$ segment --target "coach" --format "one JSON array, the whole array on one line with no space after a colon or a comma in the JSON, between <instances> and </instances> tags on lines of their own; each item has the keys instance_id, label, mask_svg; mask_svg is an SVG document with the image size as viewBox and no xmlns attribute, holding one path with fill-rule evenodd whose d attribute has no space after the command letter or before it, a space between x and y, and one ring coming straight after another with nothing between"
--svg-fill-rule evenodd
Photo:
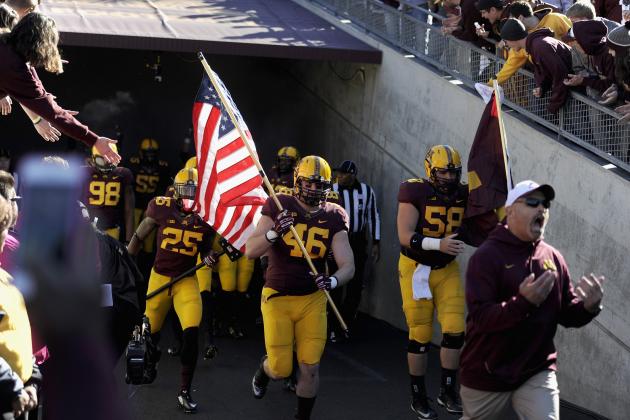
<instances>
[{"instance_id":1,"label":"coach","mask_svg":"<svg viewBox=\"0 0 630 420\"><path fill-rule=\"evenodd\" d=\"M464 412L463 419L495 419L509 403L521 418L559 418L559 390L555 372L557 355L553 340L558 324L567 327L581 327L591 321L601 310L603 277L591 274L589 278L582 277L575 291L572 286L568 268L562 254L543 240L544 230L549 217L549 207L556 194L551 186L538 184L528 180L518 184L508 194L506 203L507 225L498 225L489 237L470 259L466 276L466 300L469 312L467 320L466 344L461 356L461 395Z\"/></svg>"}]
</instances>

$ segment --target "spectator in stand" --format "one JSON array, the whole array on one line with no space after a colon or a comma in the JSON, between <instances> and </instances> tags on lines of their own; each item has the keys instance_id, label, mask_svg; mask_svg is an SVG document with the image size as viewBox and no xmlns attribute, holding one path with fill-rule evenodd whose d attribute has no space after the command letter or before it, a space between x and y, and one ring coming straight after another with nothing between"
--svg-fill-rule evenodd
<instances>
[{"instance_id":1,"label":"spectator in stand","mask_svg":"<svg viewBox=\"0 0 630 420\"><path fill-rule=\"evenodd\" d=\"M517 19L509 18L503 26L501 34L507 45L517 53L524 50L529 55L534 67L534 75L536 87L532 92L534 96L539 98L545 95L546 91L551 91L551 95L547 110L552 113L557 113L567 99L569 89L563 82L571 70L571 50L569 46L554 38L552 30L544 28L529 33L523 23Z\"/></svg>"},{"instance_id":2,"label":"spectator in stand","mask_svg":"<svg viewBox=\"0 0 630 420\"><path fill-rule=\"evenodd\" d=\"M14 229L17 223L18 217L18 208L17 201L21 198L17 196L15 188L15 181L12 175L4 170L0 170L0 195L11 205L11 221L9 225L9 229ZM12 272L16 261L16 254L19 246L19 242L12 232L7 231L4 243L4 249L0 256L0 266L5 270Z\"/></svg>"},{"instance_id":3,"label":"spectator in stand","mask_svg":"<svg viewBox=\"0 0 630 420\"><path fill-rule=\"evenodd\" d=\"M14 418L10 416L19 416L25 410L30 399L29 395L25 392L23 382L16 373L12 370L10 365L0 356L0 413L3 419Z\"/></svg>"},{"instance_id":4,"label":"spectator in stand","mask_svg":"<svg viewBox=\"0 0 630 420\"><path fill-rule=\"evenodd\" d=\"M18 20L18 16L16 12L5 4L0 4L0 34L9 33L13 27L17 24ZM12 102L11 98L7 95L0 97L0 115L10 115L12 107Z\"/></svg>"},{"instance_id":5,"label":"spectator in stand","mask_svg":"<svg viewBox=\"0 0 630 420\"><path fill-rule=\"evenodd\" d=\"M606 26L609 33L621 25L618 22L602 17L596 15L595 8L591 2L587 0L580 0L573 4L566 12L566 16L570 19L573 24L579 21L594 20L602 21Z\"/></svg>"},{"instance_id":6,"label":"spectator in stand","mask_svg":"<svg viewBox=\"0 0 630 420\"><path fill-rule=\"evenodd\" d=\"M607 37L607 43L611 51L615 58L615 76L616 84L612 86L604 93L602 103L606 105L618 105L614 110L622 115L617 123L622 124L630 122L630 22L626 22L625 24L609 33Z\"/></svg>"},{"instance_id":7,"label":"spectator in stand","mask_svg":"<svg viewBox=\"0 0 630 420\"><path fill-rule=\"evenodd\" d=\"M549 9L544 9L534 12L530 4L523 1L517 1L510 4L509 13L510 17L519 20L529 34L542 28L550 28L551 36L559 40L568 32L571 27L571 21L565 16L561 14L553 12ZM507 60L500 71L497 73L496 78L499 84L503 84L528 62L528 52L524 48L517 50L510 50Z\"/></svg>"},{"instance_id":8,"label":"spectator in stand","mask_svg":"<svg viewBox=\"0 0 630 420\"><path fill-rule=\"evenodd\" d=\"M5 4L17 12L19 19L21 19L29 13L37 11L38 7L41 3L41 0L7 0Z\"/></svg>"},{"instance_id":9,"label":"spectator in stand","mask_svg":"<svg viewBox=\"0 0 630 420\"><path fill-rule=\"evenodd\" d=\"M586 87L588 96L596 98L613 84L615 80L615 68L614 57L609 53L609 49L606 43L607 26L602 22L594 20L577 21L567 36L574 38L573 49L580 53L585 58L583 70L582 74L575 72L576 66L573 64L574 74L568 74L569 78L564 81L565 85L575 87L582 86ZM572 51L572 58L576 59L576 54Z\"/></svg>"},{"instance_id":10,"label":"spectator in stand","mask_svg":"<svg viewBox=\"0 0 630 420\"><path fill-rule=\"evenodd\" d=\"M476 34L481 38L486 39L490 38L500 42L500 24L505 8L502 0L479 0L476 4L476 8L480 11L480 16L488 22L488 24L479 21L480 27L476 29Z\"/></svg>"},{"instance_id":11,"label":"spectator in stand","mask_svg":"<svg viewBox=\"0 0 630 420\"><path fill-rule=\"evenodd\" d=\"M116 163L120 162L120 156L109 147L116 141L107 138L98 136L74 118L71 113L59 107L53 98L44 88L35 69L41 67L57 75L63 71L63 66L57 46L59 35L54 20L38 13L28 13L15 27L9 34L0 35L0 98L9 95L27 108L32 113L31 117L34 124L50 123L55 129L90 146L95 146L108 162Z\"/></svg>"}]
</instances>

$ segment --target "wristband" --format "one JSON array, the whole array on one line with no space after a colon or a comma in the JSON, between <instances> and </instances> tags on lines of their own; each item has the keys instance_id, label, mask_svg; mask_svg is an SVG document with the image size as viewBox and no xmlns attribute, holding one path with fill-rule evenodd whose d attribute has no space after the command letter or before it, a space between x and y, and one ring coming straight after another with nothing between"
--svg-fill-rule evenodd
<instances>
[{"instance_id":1,"label":"wristband","mask_svg":"<svg viewBox=\"0 0 630 420\"><path fill-rule=\"evenodd\" d=\"M278 233L273 230L268 230L270 231L266 232L265 237L268 242L273 244L278 238L279 237Z\"/></svg>"},{"instance_id":2,"label":"wristband","mask_svg":"<svg viewBox=\"0 0 630 420\"><path fill-rule=\"evenodd\" d=\"M409 247L415 250L421 250L422 248L422 239L423 239L422 235L416 232L417 233L414 233L410 240L410 242Z\"/></svg>"},{"instance_id":3,"label":"wristband","mask_svg":"<svg viewBox=\"0 0 630 420\"><path fill-rule=\"evenodd\" d=\"M441 239L435 238L425 237L422 241L422 249L424 250L431 251L429 250L439 251L440 249L440 245Z\"/></svg>"},{"instance_id":4,"label":"wristband","mask_svg":"<svg viewBox=\"0 0 630 420\"><path fill-rule=\"evenodd\" d=\"M36 118L32 120L33 125L37 125L38 124L42 121L42 117L41 116L37 116Z\"/></svg>"},{"instance_id":5,"label":"wristband","mask_svg":"<svg viewBox=\"0 0 630 420\"><path fill-rule=\"evenodd\" d=\"M331 289L333 289L337 287L338 283L338 279L334 276L329 276L329 279L331 283Z\"/></svg>"}]
</instances>

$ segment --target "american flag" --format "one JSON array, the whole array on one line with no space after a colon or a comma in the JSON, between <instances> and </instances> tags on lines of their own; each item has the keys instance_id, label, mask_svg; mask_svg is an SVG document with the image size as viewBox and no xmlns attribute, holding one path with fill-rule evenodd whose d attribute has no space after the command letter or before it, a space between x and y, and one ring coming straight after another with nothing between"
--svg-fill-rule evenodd
<instances>
[{"instance_id":1,"label":"american flag","mask_svg":"<svg viewBox=\"0 0 630 420\"><path fill-rule=\"evenodd\" d=\"M246 140L255 153L255 147L249 130L226 88L215 72L214 78L227 101L226 105L222 103L207 74L205 74L197 94L193 108L193 123L198 169L199 180L195 202L195 211L222 236L243 253L246 241L253 232L260 217L261 208L268 197L262 186L262 178L244 143ZM232 122L225 106L230 107L246 137L242 139L238 130Z\"/></svg>"}]
</instances>

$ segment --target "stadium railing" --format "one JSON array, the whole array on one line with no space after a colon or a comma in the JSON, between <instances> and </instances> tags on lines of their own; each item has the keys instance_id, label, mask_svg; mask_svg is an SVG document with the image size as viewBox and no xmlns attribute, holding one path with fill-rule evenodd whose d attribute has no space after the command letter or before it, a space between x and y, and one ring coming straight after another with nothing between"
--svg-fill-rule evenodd
<instances>
[{"instance_id":1,"label":"stadium railing","mask_svg":"<svg viewBox=\"0 0 630 420\"><path fill-rule=\"evenodd\" d=\"M403 8L397 9L387 5L378 0L308 0L341 19L347 19L369 34L378 36L393 45L461 81L464 85L474 88L475 83L487 83L490 78L499 71L505 60L491 52L481 49L470 43L442 33L439 22L443 17L402 0ZM533 97L532 91L535 87L533 73L522 69L504 84L505 104L520 114L586 149L619 168L630 173L630 124L621 125L617 123L620 116L611 109L601 105L585 95L572 91L564 107L555 115L547 111L549 93L542 98Z\"/></svg>"}]
</instances>

